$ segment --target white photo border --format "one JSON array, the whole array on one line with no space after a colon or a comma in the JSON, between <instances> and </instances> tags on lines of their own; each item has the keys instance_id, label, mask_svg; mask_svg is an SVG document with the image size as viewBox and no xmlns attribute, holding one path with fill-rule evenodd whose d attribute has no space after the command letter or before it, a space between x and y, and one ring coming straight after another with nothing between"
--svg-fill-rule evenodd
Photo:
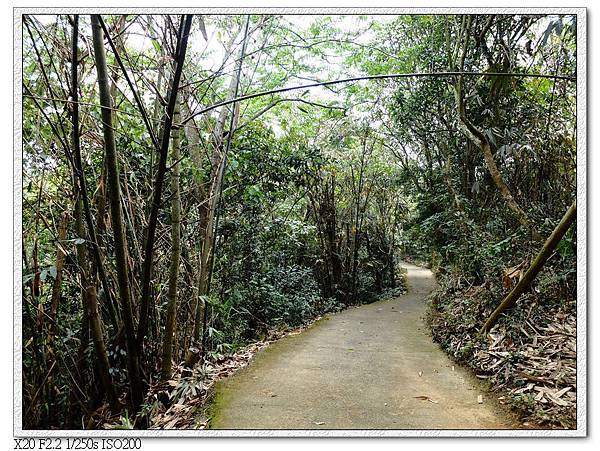
<instances>
[{"instance_id":1,"label":"white photo border","mask_svg":"<svg viewBox=\"0 0 600 451\"><path fill-rule=\"evenodd\" d=\"M196 438L209 437L586 437L588 424L587 417L587 361L588 355L587 340L588 334L587 285L587 8L526 7L466 8L438 7L393 8L332 7L314 8L283 7L166 8L158 7L81 7L50 8L34 7L14 7L13 12L14 47L13 112L14 124L13 147L14 164L13 171L13 240L14 246L13 315L13 398L14 402L13 433L15 437L91 437L96 438L119 437L192 437ZM266 429L246 430L199 430L193 429L175 430L30 430L22 428L23 407L22 402L22 269L21 265L22 241L22 14L104 14L274 14L297 15L379 15L424 14L550 14L576 15L577 20L577 200L578 204L577 217L577 428L572 430L545 429L539 430L448 430L442 429L428 430L387 429L309 430L305 429L283 430Z\"/></svg>"}]
</instances>

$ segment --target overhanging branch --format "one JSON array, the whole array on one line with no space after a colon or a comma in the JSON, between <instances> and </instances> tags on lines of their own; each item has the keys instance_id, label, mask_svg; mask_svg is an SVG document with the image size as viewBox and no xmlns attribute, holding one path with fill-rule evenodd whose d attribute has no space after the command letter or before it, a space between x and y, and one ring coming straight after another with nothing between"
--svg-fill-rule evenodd
<instances>
[{"instance_id":1,"label":"overhanging branch","mask_svg":"<svg viewBox=\"0 0 600 451\"><path fill-rule=\"evenodd\" d=\"M529 78L541 78L558 80L575 81L575 76L565 75L540 74L520 73L477 72L448 71L444 72L434 72L385 74L368 76L355 77L308 84L259 92L238 97L219 102L198 111L189 116L181 122L182 126L194 117L223 106L267 95L321 86L326 86L365 80L404 78L443 77L462 76L485 76L506 77Z\"/></svg>"}]
</instances>

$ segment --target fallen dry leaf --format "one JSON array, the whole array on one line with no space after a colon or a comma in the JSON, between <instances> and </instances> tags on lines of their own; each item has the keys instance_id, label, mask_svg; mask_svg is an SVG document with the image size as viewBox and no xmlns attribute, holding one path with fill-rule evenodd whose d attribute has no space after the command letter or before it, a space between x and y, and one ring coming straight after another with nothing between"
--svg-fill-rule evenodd
<instances>
[{"instance_id":1,"label":"fallen dry leaf","mask_svg":"<svg viewBox=\"0 0 600 451\"><path fill-rule=\"evenodd\" d=\"M521 280L523 276L525 267L527 262L526 259L519 264L515 266L508 268L504 269L503 278L503 282L504 288L509 289L513 286L513 279Z\"/></svg>"},{"instance_id":2,"label":"fallen dry leaf","mask_svg":"<svg viewBox=\"0 0 600 451\"><path fill-rule=\"evenodd\" d=\"M415 396L414 398L425 401L428 401L435 404L439 404L437 403L439 402L434 400L428 396L421 395L419 396Z\"/></svg>"}]
</instances>

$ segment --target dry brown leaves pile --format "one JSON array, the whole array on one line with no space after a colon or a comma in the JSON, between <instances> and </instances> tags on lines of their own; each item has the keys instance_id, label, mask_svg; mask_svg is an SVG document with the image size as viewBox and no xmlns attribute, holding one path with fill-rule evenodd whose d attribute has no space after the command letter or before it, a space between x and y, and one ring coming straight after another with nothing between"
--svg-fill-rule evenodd
<instances>
[{"instance_id":1,"label":"dry brown leaves pile","mask_svg":"<svg viewBox=\"0 0 600 451\"><path fill-rule=\"evenodd\" d=\"M521 333L527 337L524 345L517 348L507 336L506 329L498 326L488 336L489 348L480 350L475 355L477 365L485 374L478 377L483 378L494 377L496 388L504 388L508 390L508 397L499 398L505 402L518 401L531 411L533 421L558 425L567 428L574 428L576 415L576 321L574 315L558 312L555 320L544 327L537 326L528 319L520 329Z\"/></svg>"},{"instance_id":2,"label":"dry brown leaves pile","mask_svg":"<svg viewBox=\"0 0 600 451\"><path fill-rule=\"evenodd\" d=\"M145 400L146 412L150 420L150 429L204 429L207 425L207 419L198 414L199 410L203 407L207 400L207 396L214 385L218 380L228 376L247 365L255 354L270 344L272 340L264 340L252 344L233 354L225 356L221 355L216 359L197 366L190 375L184 375L184 365L173 366L173 379L163 382L157 382L151 385ZM93 414L87 428L119 429L136 427L123 422L123 416L111 416L107 405L104 405Z\"/></svg>"},{"instance_id":3,"label":"dry brown leaves pile","mask_svg":"<svg viewBox=\"0 0 600 451\"><path fill-rule=\"evenodd\" d=\"M248 364L254 355L269 344L271 339L254 343L231 355L222 355L213 361L209 361L195 368L191 376L182 376L184 369L182 365L174 369L174 378L166 383L158 384L149 391L148 396L158 408L150 414L151 421L150 429L204 429L207 425L207 419L198 414L199 409L206 403L208 395L211 389L218 380L227 377Z\"/></svg>"},{"instance_id":4,"label":"dry brown leaves pile","mask_svg":"<svg viewBox=\"0 0 600 451\"><path fill-rule=\"evenodd\" d=\"M541 304L542 300L532 293L526 294L519 300L519 304L490 331L485 341L477 334L481 325L490 312L484 307L486 298L490 292L486 285L449 293L441 289L434 296L428 319L434 339L458 360L466 363L474 369L478 378L488 380L491 389L502 391L500 402L512 406L520 412L526 425L537 427L575 428L577 388L576 379L576 318L574 310L566 303L562 306ZM504 272L503 284L515 283L521 269L519 265Z\"/></svg>"}]
</instances>

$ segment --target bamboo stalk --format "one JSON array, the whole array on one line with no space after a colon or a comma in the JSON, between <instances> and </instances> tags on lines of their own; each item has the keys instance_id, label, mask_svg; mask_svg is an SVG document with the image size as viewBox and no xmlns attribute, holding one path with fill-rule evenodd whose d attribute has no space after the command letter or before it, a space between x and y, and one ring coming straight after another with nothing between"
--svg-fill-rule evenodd
<instances>
[{"instance_id":1,"label":"bamboo stalk","mask_svg":"<svg viewBox=\"0 0 600 451\"><path fill-rule=\"evenodd\" d=\"M172 159L175 163L172 168L171 177L171 190L173 194L171 205L171 235L172 239L171 248L171 258L169 270L168 293L168 298L162 354L162 372L161 376L164 381L171 378L172 370L173 336L176 328L177 306L178 299L177 294L179 271L179 267L181 256L181 234L180 230L181 214L181 206L179 178L180 140L180 127L172 128ZM176 123L179 119L179 106L177 102L174 113L174 120Z\"/></svg>"},{"instance_id":2,"label":"bamboo stalk","mask_svg":"<svg viewBox=\"0 0 600 451\"><path fill-rule=\"evenodd\" d=\"M576 218L576 200L573 203L542 247L542 248L522 278L514 288L504 299L490 316L481 329L480 333L485 334L493 327L502 313L506 310L512 307L527 288L533 281L555 249L562 238Z\"/></svg>"},{"instance_id":3,"label":"bamboo stalk","mask_svg":"<svg viewBox=\"0 0 600 451\"><path fill-rule=\"evenodd\" d=\"M121 308L126 338L128 375L133 406L135 410L140 406L143 400L143 386L140 374L139 362L136 341L128 273L127 254L127 247L121 207L120 178L117 160L116 145L113 126L113 113L111 109L112 101L110 95L109 79L104 44L104 34L100 25L99 15L91 15L94 54L98 76L98 81L103 127L105 153L110 206L115 245L115 256ZM95 326L91 322L93 331Z\"/></svg>"}]
</instances>

